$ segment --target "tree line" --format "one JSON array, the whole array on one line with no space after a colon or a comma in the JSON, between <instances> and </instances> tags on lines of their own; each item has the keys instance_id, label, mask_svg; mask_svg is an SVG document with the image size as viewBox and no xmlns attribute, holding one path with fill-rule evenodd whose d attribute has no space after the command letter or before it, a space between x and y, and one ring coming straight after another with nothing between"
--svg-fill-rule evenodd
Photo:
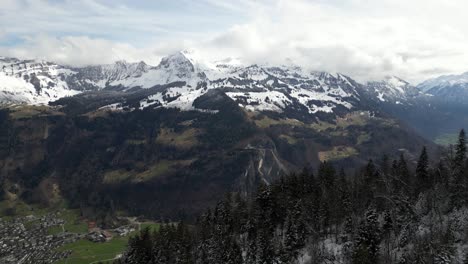
<instances>
[{"instance_id":1,"label":"tree line","mask_svg":"<svg viewBox=\"0 0 468 264\"><path fill-rule=\"evenodd\" d=\"M403 154L393 160L384 155L379 161L370 160L362 169L348 176L343 169L338 169L328 162L322 162L315 173L306 169L301 172L284 177L269 185L261 185L252 197L242 197L237 193L230 193L213 208L207 210L194 224L178 223L164 225L156 232L145 229L130 239L126 252L116 263L200 264L204 263L251 264L294 263L468 263L468 258L463 249L468 248L468 169L465 131L459 133L458 143L437 161L431 161L426 148L422 149L417 163L410 162Z\"/></svg>"}]
</instances>

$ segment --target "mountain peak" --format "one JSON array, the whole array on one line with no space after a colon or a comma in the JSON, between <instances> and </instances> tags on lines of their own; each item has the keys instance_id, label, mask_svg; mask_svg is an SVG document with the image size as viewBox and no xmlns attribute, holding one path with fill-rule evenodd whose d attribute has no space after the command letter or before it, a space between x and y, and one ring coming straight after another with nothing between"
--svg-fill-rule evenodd
<instances>
[{"instance_id":1,"label":"mountain peak","mask_svg":"<svg viewBox=\"0 0 468 264\"><path fill-rule=\"evenodd\" d=\"M427 80L418 85L418 87L424 91L429 91L436 88L438 89L446 87L457 86L461 86L465 87L465 85L468 89L468 72L467 72L457 75L456 74L452 75L445 75L435 78Z\"/></svg>"},{"instance_id":2,"label":"mountain peak","mask_svg":"<svg viewBox=\"0 0 468 264\"><path fill-rule=\"evenodd\" d=\"M382 103L387 101L397 103L401 103L406 101L414 96L419 93L419 90L408 82L396 76L390 75L385 77L379 81L372 81L367 83L367 87L369 91L375 95Z\"/></svg>"},{"instance_id":3,"label":"mountain peak","mask_svg":"<svg viewBox=\"0 0 468 264\"><path fill-rule=\"evenodd\" d=\"M386 75L382 81L396 88L400 88L402 89L406 88L411 87L411 84L408 82L399 77L392 75Z\"/></svg>"},{"instance_id":4,"label":"mountain peak","mask_svg":"<svg viewBox=\"0 0 468 264\"><path fill-rule=\"evenodd\" d=\"M417 86L420 89L426 93L434 96L441 99L452 102L456 102L466 104L466 98L468 98L468 72L457 75L446 75L425 81Z\"/></svg>"},{"instance_id":5,"label":"mountain peak","mask_svg":"<svg viewBox=\"0 0 468 264\"><path fill-rule=\"evenodd\" d=\"M168 67L172 64L173 65L185 65L187 66L191 65L193 68L193 62L194 62L193 58L190 58L191 53L186 51L178 51L167 56L163 57L160 63L160 66Z\"/></svg>"},{"instance_id":6,"label":"mountain peak","mask_svg":"<svg viewBox=\"0 0 468 264\"><path fill-rule=\"evenodd\" d=\"M185 49L172 53L165 57L166 58L173 60L177 60L182 61L187 60L194 65L199 63L202 61L202 57L198 51L195 49L191 48L189 49Z\"/></svg>"},{"instance_id":7,"label":"mountain peak","mask_svg":"<svg viewBox=\"0 0 468 264\"><path fill-rule=\"evenodd\" d=\"M194 55L197 55L198 51L192 48L187 48L189 49L184 49L178 52L179 53L180 53L187 57L190 57Z\"/></svg>"},{"instance_id":8,"label":"mountain peak","mask_svg":"<svg viewBox=\"0 0 468 264\"><path fill-rule=\"evenodd\" d=\"M114 64L121 65L126 65L129 63L125 60L118 60L114 62L116 63Z\"/></svg>"}]
</instances>

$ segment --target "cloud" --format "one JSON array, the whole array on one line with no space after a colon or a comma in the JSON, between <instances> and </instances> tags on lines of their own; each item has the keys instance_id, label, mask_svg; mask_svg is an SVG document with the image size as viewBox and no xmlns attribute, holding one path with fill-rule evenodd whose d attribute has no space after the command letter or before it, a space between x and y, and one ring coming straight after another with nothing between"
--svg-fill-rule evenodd
<instances>
[{"instance_id":1,"label":"cloud","mask_svg":"<svg viewBox=\"0 0 468 264\"><path fill-rule=\"evenodd\" d=\"M62 64L80 66L102 64L109 64L119 60L125 60L132 62L144 61L154 65L158 63L162 57L170 53L187 48L191 44L165 42L161 44L155 44L148 48L137 48L127 43L123 43L85 36L52 37L48 35L38 35L33 37L27 37L21 45L13 47L0 48L0 53L19 58L32 58L53 61Z\"/></svg>"},{"instance_id":2,"label":"cloud","mask_svg":"<svg viewBox=\"0 0 468 264\"><path fill-rule=\"evenodd\" d=\"M157 2L116 0L111 1L87 0L0 0L0 54L8 56L45 59L67 64L80 65L110 63L116 60L124 59L130 61L144 60L148 63L158 63L161 57L177 50L186 48L193 43L190 39L202 39L205 33L194 28L208 28L203 26L211 22L208 16L194 12L187 14L186 9L193 8L198 10L205 6L194 5L185 0L174 4L175 1L163 0Z\"/></svg>"},{"instance_id":3,"label":"cloud","mask_svg":"<svg viewBox=\"0 0 468 264\"><path fill-rule=\"evenodd\" d=\"M6 34L4 30L0 28L0 42L6 39Z\"/></svg>"},{"instance_id":4,"label":"cloud","mask_svg":"<svg viewBox=\"0 0 468 264\"><path fill-rule=\"evenodd\" d=\"M454 0L442 2L433 0L423 1L382 0L378 1L352 0L309 1L301 0L279 0L260 9L251 21L236 26L214 38L208 46L212 49L231 50L238 56L244 57L253 62L272 61L276 62L288 59L314 70L322 70L340 72L351 75L362 81L381 78L386 75L398 75L415 82L449 71L454 72L463 72L467 70L468 58L468 35L466 31L468 24L463 11L468 9L468 2L459 0ZM439 73L436 69L445 69Z\"/></svg>"},{"instance_id":5,"label":"cloud","mask_svg":"<svg viewBox=\"0 0 468 264\"><path fill-rule=\"evenodd\" d=\"M0 19L3 28L7 33L22 34L63 34L100 36L110 38L114 38L120 34L124 38L129 36L128 33L131 32L141 35L146 34L159 34L167 32L166 24L162 20L166 17L156 18L158 17L151 18L152 13L137 9L130 9L121 5L108 6L93 0L72 1L68 0L54 2L42 0L20 0L15 4L10 4L0 10Z\"/></svg>"},{"instance_id":6,"label":"cloud","mask_svg":"<svg viewBox=\"0 0 468 264\"><path fill-rule=\"evenodd\" d=\"M117 43L102 39L94 39L84 36L73 36L57 38L44 35L40 35L30 38L25 38L24 42L21 46L8 48L5 52L14 57L27 58L33 58L51 60L60 63L79 65L88 64L110 63L125 58L133 58L140 51L127 44Z\"/></svg>"},{"instance_id":7,"label":"cloud","mask_svg":"<svg viewBox=\"0 0 468 264\"><path fill-rule=\"evenodd\" d=\"M345 73L362 81L382 78L386 75L397 75L415 83L440 74L463 72L468 71L468 36L467 32L468 22L465 18L468 2L461 0L415 0L411 1L397 0L242 0L235 2L226 0L175 1L163 0L157 2L118 0L114 1L84 0L80 1L64 0L51 1L41 0L0 0L2 7L0 11L0 36L14 36L22 41L12 46L0 45L0 50L3 54L25 57L38 57L70 64L89 64L108 63L122 58L131 61L144 60L154 64L164 55L179 49L196 48L207 58L242 57L245 62L278 64L291 60L310 69Z\"/></svg>"}]
</instances>

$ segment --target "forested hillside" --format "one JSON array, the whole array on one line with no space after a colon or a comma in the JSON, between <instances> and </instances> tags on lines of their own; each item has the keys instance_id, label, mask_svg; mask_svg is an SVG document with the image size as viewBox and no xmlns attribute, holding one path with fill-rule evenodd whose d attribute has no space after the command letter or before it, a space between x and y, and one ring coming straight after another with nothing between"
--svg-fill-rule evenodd
<instances>
[{"instance_id":1,"label":"forested hillside","mask_svg":"<svg viewBox=\"0 0 468 264\"><path fill-rule=\"evenodd\" d=\"M90 94L86 101L80 97L62 99L64 106L51 107L41 106L18 106L0 111L0 181L1 199L13 202L41 203L46 206L57 204L64 200L73 208L80 208L85 216L101 222L112 217L118 211L123 211L128 215L148 217L154 219L174 219L191 218L221 198L225 192L238 191L245 195L254 192L260 182L272 182L282 175L298 170L307 164L318 165L322 159L345 164L347 169L358 167L380 152L395 153L402 149L413 159L423 145L435 152L436 146L422 138L396 120L383 114L364 112L352 112L329 122L324 121L309 123L272 114L246 111L223 93L213 90L195 101L196 105L207 111L183 111L163 108L128 111L101 109L101 105L93 101Z\"/></svg>"},{"instance_id":2,"label":"forested hillside","mask_svg":"<svg viewBox=\"0 0 468 264\"><path fill-rule=\"evenodd\" d=\"M322 162L316 172L305 170L298 174L289 175L269 185L262 185L252 197L245 199L234 193L229 194L213 208L206 211L195 224L182 223L165 225L156 233L145 230L131 240L124 256L118 263L201 263L384 263L467 263L468 237L468 166L465 134L462 129L456 146L450 148L440 160L432 160L424 147L421 152L419 159L415 164L407 161L404 154L394 160L384 155L380 160L369 160L367 165L353 175L346 175L342 168L336 168L327 162Z\"/></svg>"}]
</instances>

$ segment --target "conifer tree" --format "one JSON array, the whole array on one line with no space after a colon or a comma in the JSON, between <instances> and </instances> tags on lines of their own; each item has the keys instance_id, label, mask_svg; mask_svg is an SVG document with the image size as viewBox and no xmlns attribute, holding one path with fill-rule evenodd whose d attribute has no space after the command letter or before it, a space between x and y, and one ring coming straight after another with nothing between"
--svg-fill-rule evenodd
<instances>
[{"instance_id":1,"label":"conifer tree","mask_svg":"<svg viewBox=\"0 0 468 264\"><path fill-rule=\"evenodd\" d=\"M386 175L390 173L391 168L390 159L388 155L386 154L385 153L382 157L380 166L381 168L382 173Z\"/></svg>"},{"instance_id":2,"label":"conifer tree","mask_svg":"<svg viewBox=\"0 0 468 264\"><path fill-rule=\"evenodd\" d=\"M367 264L377 263L379 250L379 245L381 240L380 236L380 232L377 212L373 209L371 209L366 212L364 221L361 225L359 229L355 244L355 251L353 255L353 263Z\"/></svg>"},{"instance_id":3,"label":"conifer tree","mask_svg":"<svg viewBox=\"0 0 468 264\"><path fill-rule=\"evenodd\" d=\"M463 264L468 264L468 253L465 253L464 257Z\"/></svg>"},{"instance_id":4,"label":"conifer tree","mask_svg":"<svg viewBox=\"0 0 468 264\"><path fill-rule=\"evenodd\" d=\"M175 225L168 224L161 227L158 233L149 234L144 230L130 240L126 252L119 263L197 264L214 263L242 264L296 263L301 252L306 250L316 263L322 263L335 257L348 263L397 263L399 258L407 263L419 263L423 260L434 259L435 253L429 250L443 249L438 256L450 256L444 253L455 243L454 234L444 235L445 221L432 221L433 218L445 219L444 210L450 210L448 203L455 192L446 188L446 181L454 170L455 158L443 159L429 170L428 151L424 148L421 152L415 173L411 172L403 155L386 171L386 188L380 188L384 170L371 161L364 167L355 171L355 177L346 177L343 169L336 176L333 166L326 162L320 166L317 181L311 173L304 171L300 174L287 176L267 186L261 186L256 194L247 198L229 195L212 210L201 216L196 224L188 226L182 223ZM340 253L328 251L328 242L336 243L342 246ZM416 232L419 225L427 226L427 232ZM425 251L427 241L434 241L434 246ZM419 192L423 192L421 199L415 200L413 194ZM369 199L368 194L375 192L375 199ZM432 195L434 199L427 203L425 198ZM453 201L463 201L460 197L453 196ZM425 186L420 189L411 189L416 187ZM416 247L419 243L425 247ZM367 187L370 192L363 192ZM381 218L378 212L382 212Z\"/></svg>"},{"instance_id":5,"label":"conifer tree","mask_svg":"<svg viewBox=\"0 0 468 264\"><path fill-rule=\"evenodd\" d=\"M417 180L416 185L416 190L418 193L426 189L430 186L431 182L429 178L429 173L428 169L429 163L426 147L423 147L417 164L416 171L416 176Z\"/></svg>"},{"instance_id":6,"label":"conifer tree","mask_svg":"<svg viewBox=\"0 0 468 264\"><path fill-rule=\"evenodd\" d=\"M411 187L412 181L411 176L406 160L403 154L403 152L400 156L397 167L398 173L397 178L398 176L398 179L402 185L402 190L403 190L407 193L411 193L412 185Z\"/></svg>"},{"instance_id":7,"label":"conifer tree","mask_svg":"<svg viewBox=\"0 0 468 264\"><path fill-rule=\"evenodd\" d=\"M224 255L224 262L222 263L231 264L242 264L243 262L241 249L237 243L234 239L231 239L227 249Z\"/></svg>"},{"instance_id":8,"label":"conifer tree","mask_svg":"<svg viewBox=\"0 0 468 264\"><path fill-rule=\"evenodd\" d=\"M357 180L357 187L356 185L357 190L356 194L358 203L355 205L363 210L369 206L374 200L376 188L376 184L375 183L378 177L376 167L373 160L369 160L367 164L360 172L360 176L354 176Z\"/></svg>"},{"instance_id":9,"label":"conifer tree","mask_svg":"<svg viewBox=\"0 0 468 264\"><path fill-rule=\"evenodd\" d=\"M353 205L351 201L351 196L349 184L346 178L346 175L343 169L340 172L340 174L338 182L339 195L338 214L337 216L341 221L352 212L352 209Z\"/></svg>"},{"instance_id":10,"label":"conifer tree","mask_svg":"<svg viewBox=\"0 0 468 264\"><path fill-rule=\"evenodd\" d=\"M126 256L127 260L127 263L147 263L151 260L152 256L152 252L153 246L149 228L144 228L140 233L140 234L134 237L129 240L129 251Z\"/></svg>"},{"instance_id":11,"label":"conifer tree","mask_svg":"<svg viewBox=\"0 0 468 264\"><path fill-rule=\"evenodd\" d=\"M364 174L364 180L365 184L367 184L372 185L375 180L376 171L376 167L372 159L370 159L367 164Z\"/></svg>"},{"instance_id":12,"label":"conifer tree","mask_svg":"<svg viewBox=\"0 0 468 264\"><path fill-rule=\"evenodd\" d=\"M263 228L259 228L257 237L256 246L256 263L261 264L273 264L274 262L275 255L273 251L273 245L271 245L270 235L273 235L265 229Z\"/></svg>"},{"instance_id":13,"label":"conifer tree","mask_svg":"<svg viewBox=\"0 0 468 264\"><path fill-rule=\"evenodd\" d=\"M462 129L459 134L458 139L458 141L456 147L456 151L454 161L456 168L460 169L463 167L466 156L467 149L466 144L466 137L464 129Z\"/></svg>"},{"instance_id":14,"label":"conifer tree","mask_svg":"<svg viewBox=\"0 0 468 264\"><path fill-rule=\"evenodd\" d=\"M391 173L392 193L395 194L399 193L401 191L403 187L403 183L401 181L399 174L398 162L397 160L393 160L391 169Z\"/></svg>"},{"instance_id":15,"label":"conifer tree","mask_svg":"<svg viewBox=\"0 0 468 264\"><path fill-rule=\"evenodd\" d=\"M453 160L453 164L452 173L450 180L451 201L452 207L459 207L463 205L466 201L466 195L468 191L468 187L467 180L463 177L465 173L464 173L466 157L467 148L466 147L466 140L465 131L462 129L459 134L458 141L455 150L455 155Z\"/></svg>"},{"instance_id":16,"label":"conifer tree","mask_svg":"<svg viewBox=\"0 0 468 264\"><path fill-rule=\"evenodd\" d=\"M335 170L331 164L325 161L326 162L321 163L319 168L318 175L322 189L323 187L325 191L328 191L332 189L335 183Z\"/></svg>"}]
</instances>

